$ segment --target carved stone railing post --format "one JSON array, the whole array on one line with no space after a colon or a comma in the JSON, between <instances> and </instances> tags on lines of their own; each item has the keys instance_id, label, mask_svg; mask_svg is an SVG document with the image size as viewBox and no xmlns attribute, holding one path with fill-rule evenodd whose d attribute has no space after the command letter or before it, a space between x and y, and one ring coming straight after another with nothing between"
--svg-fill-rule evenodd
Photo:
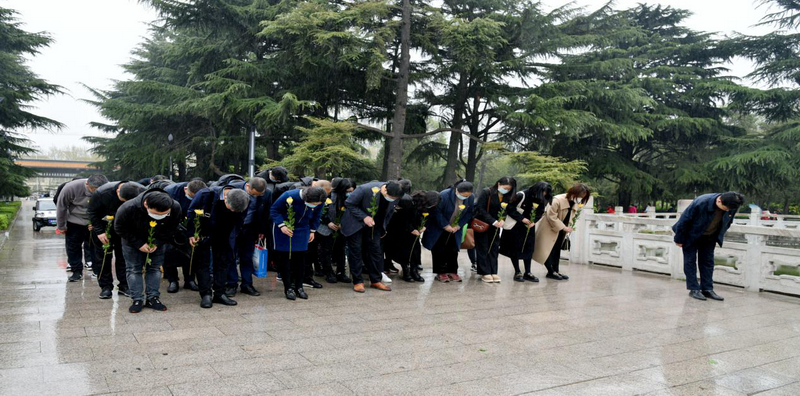
<instances>
[{"instance_id":1,"label":"carved stone railing post","mask_svg":"<svg viewBox=\"0 0 800 396\"><path fill-rule=\"evenodd\" d=\"M742 264L745 268L740 268L744 277L744 284L746 289L750 291L760 291L762 287L761 283L762 259L763 250L766 245L767 237L764 235L746 234L745 237L747 241L747 250Z\"/></svg>"},{"instance_id":2,"label":"carved stone railing post","mask_svg":"<svg viewBox=\"0 0 800 396\"><path fill-rule=\"evenodd\" d=\"M570 236L570 240L572 247L569 253L570 263L588 264L588 252L590 248L589 240L588 236L589 234L587 217L594 214L594 204L593 197L590 197L584 206L575 226L575 232Z\"/></svg>"}]
</instances>

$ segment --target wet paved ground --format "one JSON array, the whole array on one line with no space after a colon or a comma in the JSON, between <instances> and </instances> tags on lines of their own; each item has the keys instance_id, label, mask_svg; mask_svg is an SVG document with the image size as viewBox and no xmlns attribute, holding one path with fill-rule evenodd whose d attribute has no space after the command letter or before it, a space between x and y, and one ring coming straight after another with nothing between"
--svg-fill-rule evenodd
<instances>
[{"instance_id":1,"label":"wet paved ground","mask_svg":"<svg viewBox=\"0 0 800 396\"><path fill-rule=\"evenodd\" d=\"M30 206L25 207L0 257L0 393L11 395L93 394L118 393L141 395L216 394L445 394L652 395L745 394L800 395L800 299L718 287L726 302L699 302L688 298L681 283L662 276L567 264L563 271L572 277L568 282L513 283L509 261L501 261L502 284L482 284L472 277L460 284L431 283L430 263L426 263L425 284L407 284L397 279L393 293L370 290L362 296L353 292L341 283L310 292L310 301L285 301L273 275L255 284L264 294L260 297L238 296L239 306L201 310L197 293L183 291L161 296L169 311L128 314L129 299L99 300L96 280L68 284L63 239L48 229L34 234L30 222ZM469 275L468 260L464 256L461 272Z\"/></svg>"}]
</instances>

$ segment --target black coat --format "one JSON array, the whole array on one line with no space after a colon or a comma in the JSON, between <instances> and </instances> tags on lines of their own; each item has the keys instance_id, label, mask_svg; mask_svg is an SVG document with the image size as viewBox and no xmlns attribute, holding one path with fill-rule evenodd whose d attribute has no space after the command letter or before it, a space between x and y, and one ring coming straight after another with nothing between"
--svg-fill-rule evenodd
<instances>
[{"instance_id":1,"label":"black coat","mask_svg":"<svg viewBox=\"0 0 800 396\"><path fill-rule=\"evenodd\" d=\"M109 182L98 188L91 196L87 210L90 222L93 227L92 232L96 235L105 234L107 222L104 220L106 216L116 216L116 212L123 203L118 197L117 190L120 184L125 183L125 181L119 182ZM112 226L112 233L114 231Z\"/></svg>"},{"instance_id":2,"label":"black coat","mask_svg":"<svg viewBox=\"0 0 800 396\"><path fill-rule=\"evenodd\" d=\"M257 209L253 219L252 224L255 228L258 234L267 234L271 227L272 223L270 215L270 211L273 201L272 191L266 189L262 196L256 198L254 202L251 198L251 204L255 203ZM228 184L232 187L245 190L246 181L238 181ZM247 211L251 210L248 205L248 208L245 212L245 218Z\"/></svg>"},{"instance_id":3,"label":"black coat","mask_svg":"<svg viewBox=\"0 0 800 396\"><path fill-rule=\"evenodd\" d=\"M403 265L407 265L412 254L412 248L417 249L418 241L416 244L417 237L411 233L420 227L422 216L416 209L410 196L407 193L398 203L393 216L387 227L387 233L383 240L386 257L394 261Z\"/></svg>"},{"instance_id":4,"label":"black coat","mask_svg":"<svg viewBox=\"0 0 800 396\"><path fill-rule=\"evenodd\" d=\"M370 215L369 210L371 207L373 196L376 196L378 200L384 199L380 191L373 195L372 188L375 187L380 188L387 183L377 181L364 184L355 189L349 198L344 202L347 209L342 219L342 234L347 237L355 234L365 227L363 220ZM384 218L383 229L386 229L392 218L397 201L387 203L386 214Z\"/></svg>"},{"instance_id":5,"label":"black coat","mask_svg":"<svg viewBox=\"0 0 800 396\"><path fill-rule=\"evenodd\" d=\"M183 217L179 203L173 201L170 215L161 220L155 220L150 217L147 210L144 206L144 201L148 195L158 192L166 193L162 190L154 189L147 191L133 199L122 204L117 211L114 221L114 229L118 235L122 238L123 242L137 249L147 243L150 228L150 222L154 220L157 224L154 231L155 242L156 246L160 246L172 241L173 236L181 222Z\"/></svg>"},{"instance_id":6,"label":"black coat","mask_svg":"<svg viewBox=\"0 0 800 396\"><path fill-rule=\"evenodd\" d=\"M476 218L490 225L498 221L499 213L501 209L501 202L497 193L488 188L482 191L475 206L475 218ZM503 195L503 203L509 203L512 197L510 193ZM506 210L506 214L509 214L512 205L509 205Z\"/></svg>"},{"instance_id":7,"label":"black coat","mask_svg":"<svg viewBox=\"0 0 800 396\"><path fill-rule=\"evenodd\" d=\"M200 234L204 241L215 235L220 235L219 228L222 224L232 224L232 230L228 233L227 229L223 231L231 248L235 247L236 239L242 227L246 211L239 213L229 212L224 206L224 201L219 198L224 190L236 188L228 184L228 186L215 186L202 189L196 194L191 203L187 215L187 231L189 236L193 236L195 231L194 220L197 215L195 210L203 210L203 215L200 220ZM221 217L221 214L235 216L232 218Z\"/></svg>"},{"instance_id":8,"label":"black coat","mask_svg":"<svg viewBox=\"0 0 800 396\"><path fill-rule=\"evenodd\" d=\"M534 215L534 224L543 216L547 203L522 192L518 192L509 205L506 211L509 218L513 218L517 222L511 230L504 230L501 240L500 249L500 254L510 258L531 259L535 243L535 227L530 228L530 233L527 227L523 222L524 219L529 219L533 210L534 202L537 206ZM525 195L521 206L522 214L516 209Z\"/></svg>"}]
</instances>

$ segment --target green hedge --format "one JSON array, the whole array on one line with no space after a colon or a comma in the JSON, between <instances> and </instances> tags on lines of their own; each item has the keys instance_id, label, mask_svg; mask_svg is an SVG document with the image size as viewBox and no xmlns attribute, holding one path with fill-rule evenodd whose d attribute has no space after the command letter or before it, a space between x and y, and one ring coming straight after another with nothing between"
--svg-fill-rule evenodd
<instances>
[{"instance_id":1,"label":"green hedge","mask_svg":"<svg viewBox=\"0 0 800 396\"><path fill-rule=\"evenodd\" d=\"M19 210L21 206L21 202L6 202L0 203L0 231L8 229L12 220L13 220L16 214Z\"/></svg>"}]
</instances>

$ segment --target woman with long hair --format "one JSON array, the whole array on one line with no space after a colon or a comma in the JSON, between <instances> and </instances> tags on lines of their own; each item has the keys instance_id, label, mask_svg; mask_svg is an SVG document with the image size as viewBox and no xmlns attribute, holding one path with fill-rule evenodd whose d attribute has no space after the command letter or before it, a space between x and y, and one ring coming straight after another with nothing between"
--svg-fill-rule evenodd
<instances>
[{"instance_id":1,"label":"woman with long hair","mask_svg":"<svg viewBox=\"0 0 800 396\"><path fill-rule=\"evenodd\" d=\"M510 208L509 202L516 193L516 180L512 177L507 176L501 178L492 186L483 190L478 199L475 218L484 222L490 226L487 231L480 233L475 233L475 248L477 256L477 271L483 281L487 283L498 283L502 280L498 274L498 259L500 240L500 231L504 225L505 215Z\"/></svg>"},{"instance_id":2,"label":"woman with long hair","mask_svg":"<svg viewBox=\"0 0 800 396\"><path fill-rule=\"evenodd\" d=\"M421 234L425 232L425 224L435 211L440 201L439 193L432 191L418 191L403 197L399 202L395 213L388 227L387 234L384 238L385 253L388 260L399 263L402 269L404 282L425 282L419 273L421 264L421 249L420 240Z\"/></svg>"},{"instance_id":3,"label":"woman with long hair","mask_svg":"<svg viewBox=\"0 0 800 396\"><path fill-rule=\"evenodd\" d=\"M590 187L578 182L565 193L555 196L545 215L536 226L534 260L545 265L548 272L545 278L557 280L566 280L570 278L559 271L560 257L563 244L565 237L574 230L570 224L575 215L577 207L588 200L591 195Z\"/></svg>"},{"instance_id":4,"label":"woman with long hair","mask_svg":"<svg viewBox=\"0 0 800 396\"><path fill-rule=\"evenodd\" d=\"M427 230L423 235L422 245L432 251L433 271L436 275L436 280L447 283L451 281L462 282L461 277L457 274L458 268L458 255L462 242L463 227L472 220L474 212L473 184L465 180L461 180L448 189L443 190L440 194L441 199L434 213L430 215L426 225Z\"/></svg>"},{"instance_id":5,"label":"woman with long hair","mask_svg":"<svg viewBox=\"0 0 800 396\"><path fill-rule=\"evenodd\" d=\"M546 182L540 181L527 189L516 193L507 210L508 218L513 220L514 224L509 230L508 223L512 220L508 220L503 235L500 248L500 254L510 258L515 270L514 281L521 282L527 281L538 282L538 278L531 273L531 262L534 249L535 237L535 224L543 216L546 206L552 202L553 196L552 186ZM524 274L520 271L519 262L520 258L524 263Z\"/></svg>"}]
</instances>

